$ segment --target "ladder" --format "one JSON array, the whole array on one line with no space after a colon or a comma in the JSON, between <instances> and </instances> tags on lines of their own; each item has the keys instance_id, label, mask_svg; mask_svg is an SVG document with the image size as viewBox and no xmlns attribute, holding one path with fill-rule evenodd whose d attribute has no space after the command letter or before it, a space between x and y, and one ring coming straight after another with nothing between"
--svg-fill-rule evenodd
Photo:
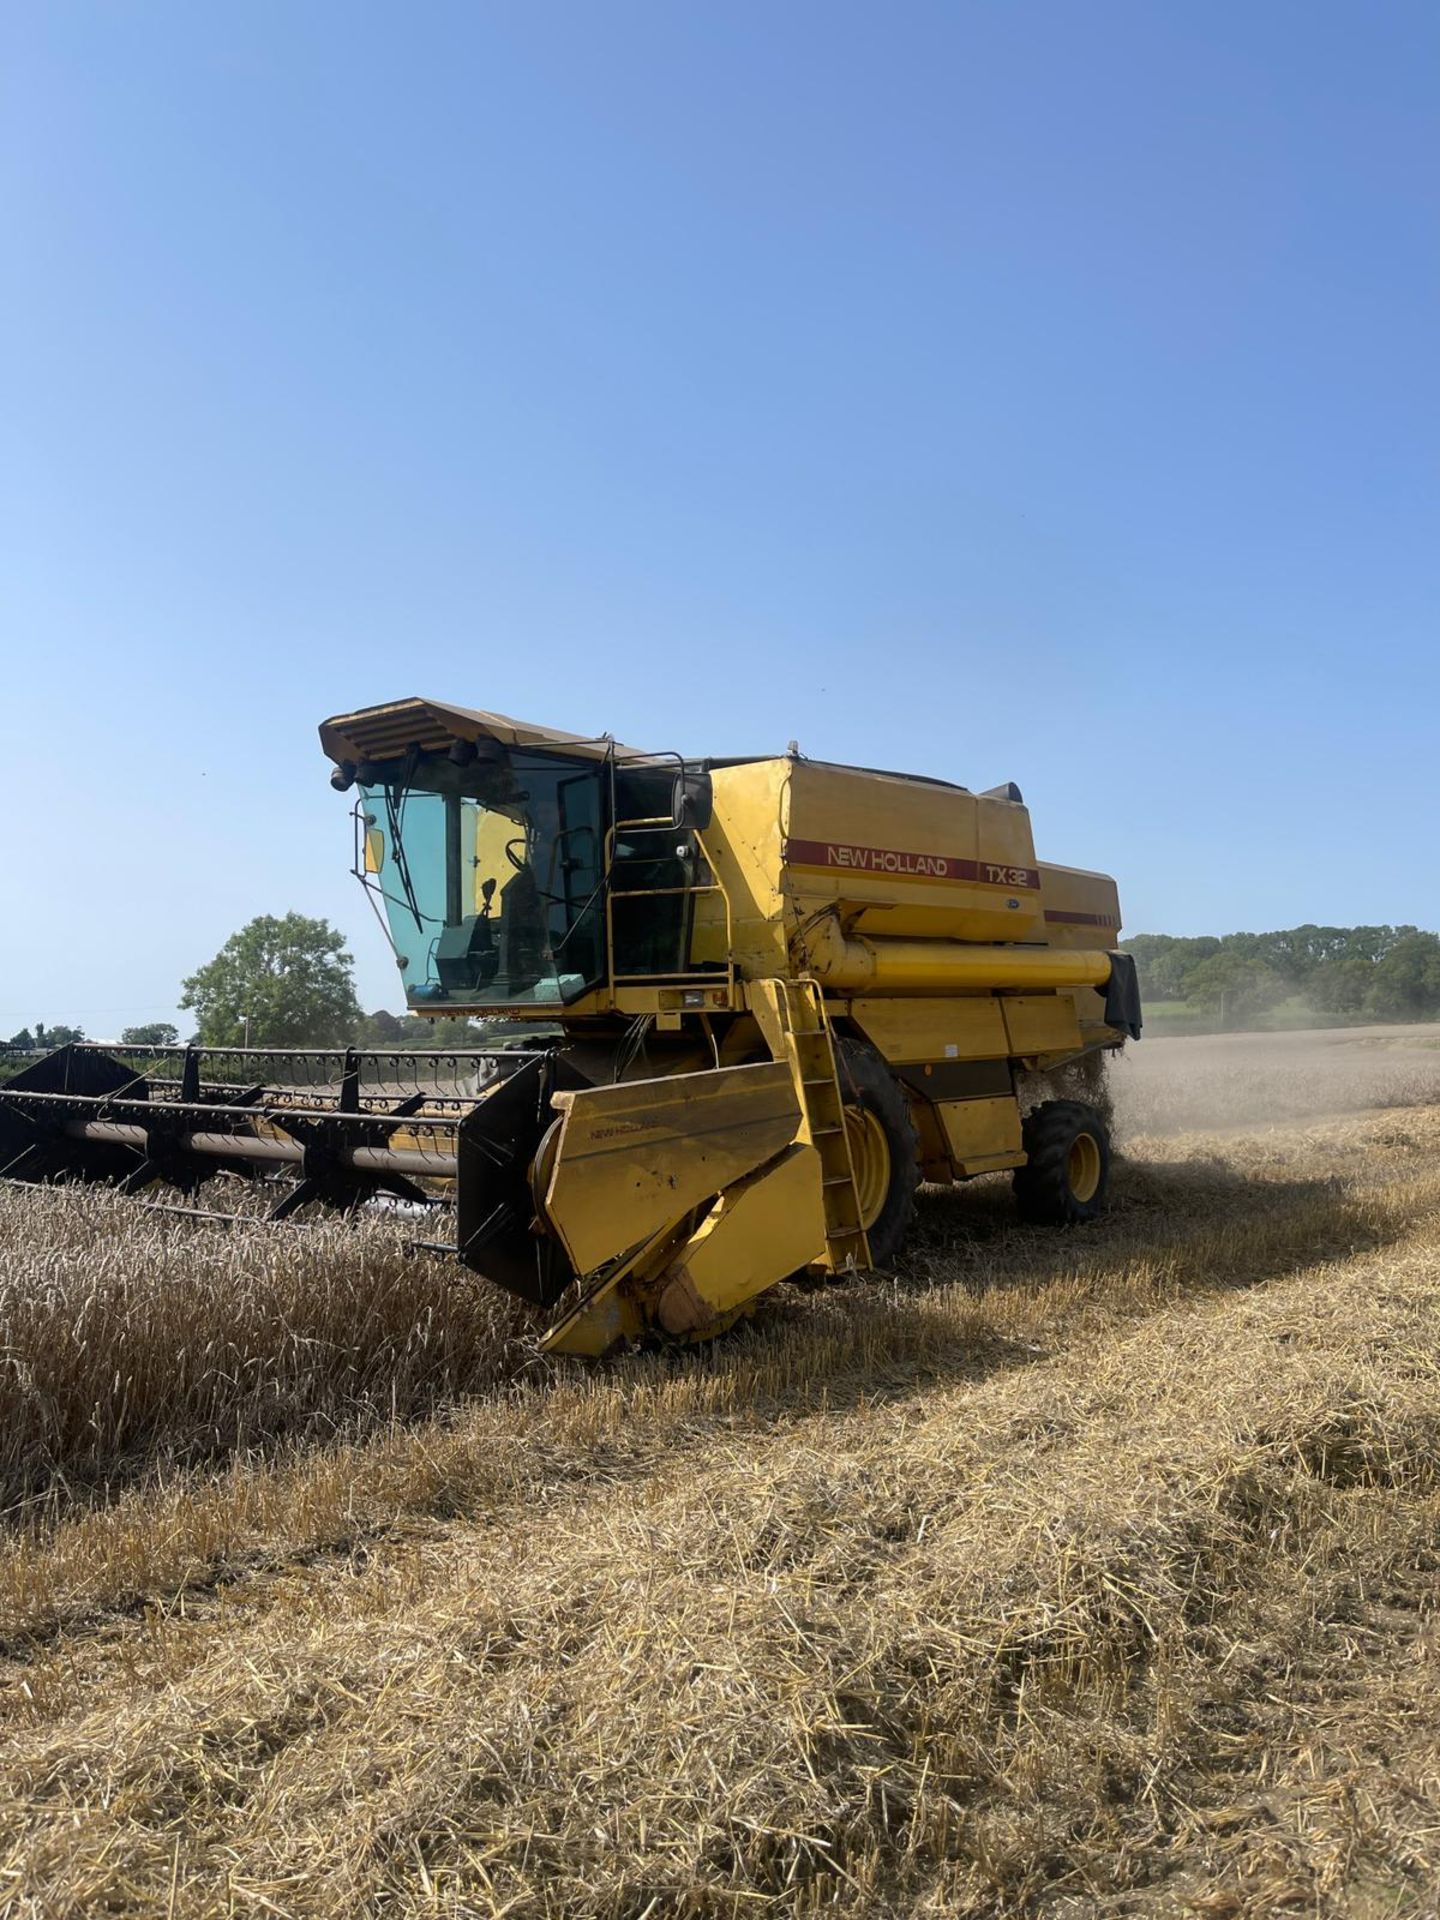
<instances>
[{"instance_id":1,"label":"ladder","mask_svg":"<svg viewBox=\"0 0 1440 1920\"><path fill-rule=\"evenodd\" d=\"M767 979L748 983L750 1002L775 1058L790 1065L802 1114L801 1140L813 1145L820 1159L826 1247L825 1264L834 1272L870 1268L868 1240L863 1228L833 1040L820 987L813 979Z\"/></svg>"}]
</instances>

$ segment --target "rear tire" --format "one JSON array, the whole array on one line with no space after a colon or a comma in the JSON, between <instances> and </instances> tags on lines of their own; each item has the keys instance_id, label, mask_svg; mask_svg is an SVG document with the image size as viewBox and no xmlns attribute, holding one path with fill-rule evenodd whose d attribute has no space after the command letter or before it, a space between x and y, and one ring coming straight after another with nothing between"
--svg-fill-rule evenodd
<instances>
[{"instance_id":1,"label":"rear tire","mask_svg":"<svg viewBox=\"0 0 1440 1920\"><path fill-rule=\"evenodd\" d=\"M836 1038L837 1067L857 1185L873 1266L887 1267L900 1253L915 1218L920 1172L918 1136L901 1086L883 1059L873 1048L856 1039Z\"/></svg>"},{"instance_id":2,"label":"rear tire","mask_svg":"<svg viewBox=\"0 0 1440 1920\"><path fill-rule=\"evenodd\" d=\"M1078 1101L1058 1100L1042 1104L1024 1118L1022 1139L1028 1162L1016 1170L1012 1184L1021 1218L1035 1224L1072 1225L1095 1219L1104 1209L1111 1161L1109 1132L1098 1110Z\"/></svg>"}]
</instances>

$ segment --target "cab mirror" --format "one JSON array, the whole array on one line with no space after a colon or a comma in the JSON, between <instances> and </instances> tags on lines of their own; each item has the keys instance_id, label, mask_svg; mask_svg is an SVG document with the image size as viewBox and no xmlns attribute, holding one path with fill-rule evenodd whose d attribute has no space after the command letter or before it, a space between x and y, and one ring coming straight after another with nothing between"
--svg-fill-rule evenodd
<instances>
[{"instance_id":1,"label":"cab mirror","mask_svg":"<svg viewBox=\"0 0 1440 1920\"><path fill-rule=\"evenodd\" d=\"M364 861L366 873L378 874L383 866L385 854L385 841L383 832L377 828L369 828L365 834Z\"/></svg>"},{"instance_id":2,"label":"cab mirror","mask_svg":"<svg viewBox=\"0 0 1440 1920\"><path fill-rule=\"evenodd\" d=\"M708 772L685 770L676 777L672 797L672 819L677 830L702 831L710 824L713 812L713 793L711 776Z\"/></svg>"}]
</instances>

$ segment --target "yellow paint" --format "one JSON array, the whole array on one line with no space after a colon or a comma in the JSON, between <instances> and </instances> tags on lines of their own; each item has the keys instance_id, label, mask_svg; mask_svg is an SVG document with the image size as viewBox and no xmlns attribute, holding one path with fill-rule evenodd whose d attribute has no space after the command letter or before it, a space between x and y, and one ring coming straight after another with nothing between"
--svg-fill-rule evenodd
<instances>
[{"instance_id":1,"label":"yellow paint","mask_svg":"<svg viewBox=\"0 0 1440 1920\"><path fill-rule=\"evenodd\" d=\"M956 940L907 940L846 935L836 917L829 914L806 930L801 945L807 970L829 990L898 995L977 992L1029 987L1056 988L1104 984L1111 972L1109 953L1094 951L1059 951L1042 946L1002 946L969 944Z\"/></svg>"},{"instance_id":2,"label":"yellow paint","mask_svg":"<svg viewBox=\"0 0 1440 1920\"><path fill-rule=\"evenodd\" d=\"M788 1066L802 1113L801 1140L814 1145L820 1159L824 1221L824 1264L833 1271L869 1268L870 1256L861 1193L856 1173L830 1024L823 996L812 981L757 981L751 999L757 1022L773 1055Z\"/></svg>"},{"instance_id":3,"label":"yellow paint","mask_svg":"<svg viewBox=\"0 0 1440 1920\"><path fill-rule=\"evenodd\" d=\"M954 1058L969 1060L1002 1057L1009 1051L1000 1000L988 994L968 997L858 998L849 1002L848 1013L864 1034L892 1064L908 1064Z\"/></svg>"},{"instance_id":4,"label":"yellow paint","mask_svg":"<svg viewBox=\"0 0 1440 1920\"><path fill-rule=\"evenodd\" d=\"M657 1316L664 1330L673 1334L692 1334L823 1255L824 1245L820 1159L814 1148L798 1143L786 1149L777 1161L735 1183L719 1197L698 1229L658 1282Z\"/></svg>"},{"instance_id":5,"label":"yellow paint","mask_svg":"<svg viewBox=\"0 0 1440 1920\"><path fill-rule=\"evenodd\" d=\"M541 1343L544 1351L582 1358L599 1359L618 1345L638 1340L646 1330L646 1321L637 1304L622 1288L619 1281L606 1281L596 1288L547 1332Z\"/></svg>"},{"instance_id":6,"label":"yellow paint","mask_svg":"<svg viewBox=\"0 0 1440 1920\"><path fill-rule=\"evenodd\" d=\"M707 1338L731 1325L750 1301L780 1280L820 1258L825 1243L819 1159L813 1147L794 1142L762 1166L730 1183L712 1202L691 1234L656 1236L619 1270L601 1279L543 1339L545 1351L595 1359L655 1326L680 1339Z\"/></svg>"},{"instance_id":7,"label":"yellow paint","mask_svg":"<svg viewBox=\"0 0 1440 1920\"><path fill-rule=\"evenodd\" d=\"M1082 1044L1074 1000L1067 994L1006 996L998 1002L1009 1039L1008 1052L1015 1057L1079 1050Z\"/></svg>"},{"instance_id":8,"label":"yellow paint","mask_svg":"<svg viewBox=\"0 0 1440 1920\"><path fill-rule=\"evenodd\" d=\"M950 1156L958 1172L972 1173L1021 1162L1021 1122L1017 1103L1012 1096L938 1103L936 1109L945 1133Z\"/></svg>"},{"instance_id":9,"label":"yellow paint","mask_svg":"<svg viewBox=\"0 0 1440 1920\"><path fill-rule=\"evenodd\" d=\"M701 839L709 862L730 901L732 954L741 973L750 977L782 974L788 970L787 946L791 925L786 909L780 849L783 837L791 762L772 759L744 766L720 768L713 773L714 814ZM708 927L702 939L713 938Z\"/></svg>"},{"instance_id":10,"label":"yellow paint","mask_svg":"<svg viewBox=\"0 0 1440 1920\"><path fill-rule=\"evenodd\" d=\"M1101 874L1043 863L1040 868L1046 913L1045 937L1052 946L1113 947L1119 939L1121 920L1118 890L1113 879Z\"/></svg>"},{"instance_id":11,"label":"yellow paint","mask_svg":"<svg viewBox=\"0 0 1440 1920\"><path fill-rule=\"evenodd\" d=\"M782 1064L766 1063L556 1094L554 1102L564 1120L544 1205L545 1219L561 1240L577 1274L588 1275L652 1236L777 1154L797 1136L801 1115L789 1070Z\"/></svg>"},{"instance_id":12,"label":"yellow paint","mask_svg":"<svg viewBox=\"0 0 1440 1920\"><path fill-rule=\"evenodd\" d=\"M1100 1145L1092 1134L1083 1131L1076 1134L1067 1156L1067 1180L1074 1198L1083 1204L1092 1200L1100 1183L1103 1163Z\"/></svg>"},{"instance_id":13,"label":"yellow paint","mask_svg":"<svg viewBox=\"0 0 1440 1920\"><path fill-rule=\"evenodd\" d=\"M1043 938L1042 899L1038 886L983 877L1036 868L1028 811L1023 806L978 795L941 783L799 759L792 764L786 832L791 843L825 847L824 860L813 861L793 852L786 876L797 922L833 905L863 932L987 941ZM979 864L981 876L948 880L914 871L929 862ZM884 861L897 855L894 866L854 865L852 861Z\"/></svg>"},{"instance_id":14,"label":"yellow paint","mask_svg":"<svg viewBox=\"0 0 1440 1920\"><path fill-rule=\"evenodd\" d=\"M484 888L487 880L494 882L494 892L498 894L517 873L505 852L505 846L523 832L515 821L497 809L483 808L476 811L473 856L473 874L471 912L483 912L485 908ZM497 912L497 904L492 900L491 913ZM523 849L516 850L523 859Z\"/></svg>"}]
</instances>

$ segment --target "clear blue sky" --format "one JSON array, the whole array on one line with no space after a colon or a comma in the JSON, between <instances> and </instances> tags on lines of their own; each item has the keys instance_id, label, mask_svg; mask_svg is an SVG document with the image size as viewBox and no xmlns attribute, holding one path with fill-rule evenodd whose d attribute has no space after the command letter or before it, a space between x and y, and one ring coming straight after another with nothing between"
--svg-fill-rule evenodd
<instances>
[{"instance_id":1,"label":"clear blue sky","mask_svg":"<svg viewBox=\"0 0 1440 1920\"><path fill-rule=\"evenodd\" d=\"M0 537L7 848L0 1028L67 1018L98 1035L172 1011L180 978L259 911L324 913L351 937L366 1005L399 1003L393 966L348 869L348 803L330 791L313 729L330 711L416 692L688 752L804 751L1026 789L1043 857L1115 871L1131 931L1260 928L1304 921L1440 921L1440 5L1090 0L850 3L148 4L9 8L0 105Z\"/></svg>"}]
</instances>

